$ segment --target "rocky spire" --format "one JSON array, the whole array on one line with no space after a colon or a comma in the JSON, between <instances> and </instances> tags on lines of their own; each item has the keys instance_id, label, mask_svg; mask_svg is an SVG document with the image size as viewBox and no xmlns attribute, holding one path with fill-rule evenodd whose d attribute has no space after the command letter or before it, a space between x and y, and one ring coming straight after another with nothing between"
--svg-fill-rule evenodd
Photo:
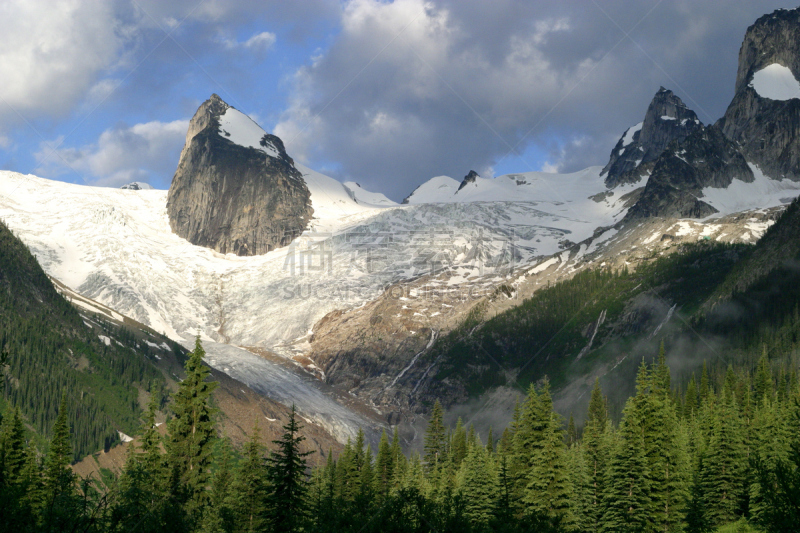
<instances>
[{"instance_id":1,"label":"rocky spire","mask_svg":"<svg viewBox=\"0 0 800 533\"><path fill-rule=\"evenodd\" d=\"M724 116L718 123L727 137L736 142L749 162L756 164L768 176L775 179L786 178L800 181L800 94L786 99L772 99L759 93L753 85L754 76L765 69L777 67L800 81L800 8L791 10L779 10L759 18L747 31L740 51L735 95Z\"/></svg>"},{"instance_id":2,"label":"rocky spire","mask_svg":"<svg viewBox=\"0 0 800 533\"><path fill-rule=\"evenodd\" d=\"M471 169L468 174L464 178L461 183L458 189L458 192L469 184L476 182L476 179L480 177L478 173Z\"/></svg>"},{"instance_id":3,"label":"rocky spire","mask_svg":"<svg viewBox=\"0 0 800 533\"><path fill-rule=\"evenodd\" d=\"M258 255L288 244L303 232L313 214L309 190L278 137L266 133L248 117L227 104L215 94L200 106L190 122L185 143L168 195L167 210L172 231L194 244L207 247L222 253L234 253L238 255Z\"/></svg>"},{"instance_id":4,"label":"rocky spire","mask_svg":"<svg viewBox=\"0 0 800 533\"><path fill-rule=\"evenodd\" d=\"M695 113L690 109L671 91L661 87L649 105L643 121L627 130L620 139L611 153L609 161L602 171L607 186L612 187L624 183L635 183L652 170L652 164L669 144L676 140L681 140L702 127Z\"/></svg>"}]
</instances>

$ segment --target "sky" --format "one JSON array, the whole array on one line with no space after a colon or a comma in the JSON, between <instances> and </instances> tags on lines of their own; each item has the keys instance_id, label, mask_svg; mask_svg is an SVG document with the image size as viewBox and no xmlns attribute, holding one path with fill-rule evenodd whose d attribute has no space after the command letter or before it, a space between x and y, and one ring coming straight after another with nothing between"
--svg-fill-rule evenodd
<instances>
[{"instance_id":1,"label":"sky","mask_svg":"<svg viewBox=\"0 0 800 533\"><path fill-rule=\"evenodd\" d=\"M722 116L733 95L738 53L746 28L762 15L793 4L773 1L629 0L432 0L296 0L2 0L0 14L0 168L81 184L116 187L134 180L167 190L176 168L190 118L213 92L283 140L290 157L342 181L351 180L398 201L431 177L445 175L461 180L472 168L485 177L525 171L569 172L607 163L609 153L625 129L641 120L651 99L661 86L671 89L708 125Z\"/></svg>"}]
</instances>

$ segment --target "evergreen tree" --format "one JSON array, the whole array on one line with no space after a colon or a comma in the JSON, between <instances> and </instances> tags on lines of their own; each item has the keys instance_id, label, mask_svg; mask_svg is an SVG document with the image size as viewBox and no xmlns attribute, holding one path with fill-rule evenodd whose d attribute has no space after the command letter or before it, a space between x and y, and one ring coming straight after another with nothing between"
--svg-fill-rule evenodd
<instances>
[{"instance_id":1,"label":"evergreen tree","mask_svg":"<svg viewBox=\"0 0 800 533\"><path fill-rule=\"evenodd\" d=\"M387 496L392 483L394 462L386 431L384 430L381 435L376 463L376 473L375 478L376 486L376 490L381 500Z\"/></svg>"},{"instance_id":2,"label":"evergreen tree","mask_svg":"<svg viewBox=\"0 0 800 533\"><path fill-rule=\"evenodd\" d=\"M495 512L498 494L497 479L490 457L483 446L474 446L469 447L467 455L460 468L458 476L458 486L464 502L464 513L473 525L479 530L485 529Z\"/></svg>"},{"instance_id":3,"label":"evergreen tree","mask_svg":"<svg viewBox=\"0 0 800 533\"><path fill-rule=\"evenodd\" d=\"M185 377L174 396L173 410L175 415L169 424L168 456L172 474L172 492L175 498L183 504L190 517L196 520L202 516L202 509L208 504L209 496L208 488L211 478L211 469L213 446L216 438L213 417L216 411L210 404L211 395L219 384L207 381L211 369L202 363L205 353L198 335L196 339L194 351L190 353L185 365Z\"/></svg>"},{"instance_id":4,"label":"evergreen tree","mask_svg":"<svg viewBox=\"0 0 800 533\"><path fill-rule=\"evenodd\" d=\"M650 504L649 467L644 448L644 442L640 429L641 421L637 419L638 413L632 398L627 403L623 413L623 419L620 423L619 434L614 452L611 458L604 483L603 503L604 513L601 522L601 532L640 532L646 529L650 520Z\"/></svg>"},{"instance_id":5,"label":"evergreen tree","mask_svg":"<svg viewBox=\"0 0 800 533\"><path fill-rule=\"evenodd\" d=\"M4 484L11 486L17 485L22 481L21 477L25 462L26 457L25 450L25 432L24 427L19 409L15 408L11 417L6 419L2 433L0 445L0 451L2 462L2 480Z\"/></svg>"},{"instance_id":6,"label":"evergreen tree","mask_svg":"<svg viewBox=\"0 0 800 533\"><path fill-rule=\"evenodd\" d=\"M270 489L267 470L264 455L264 447L261 442L259 427L256 423L244 451L244 456L233 482L233 496L232 507L235 518L235 530L247 533L256 533L264 530L267 524L267 511L269 503L269 493Z\"/></svg>"},{"instance_id":7,"label":"evergreen tree","mask_svg":"<svg viewBox=\"0 0 800 533\"><path fill-rule=\"evenodd\" d=\"M221 528L227 531L233 527L234 521L234 517L232 505L233 499L231 492L234 480L231 462L231 453L230 446L227 439L223 439L220 460L213 478L211 495L210 500L210 506L214 511L214 516L207 518L208 524L207 528Z\"/></svg>"},{"instance_id":8,"label":"evergreen tree","mask_svg":"<svg viewBox=\"0 0 800 533\"><path fill-rule=\"evenodd\" d=\"M696 382L694 374L693 374L687 387L684 402L683 416L687 418L694 416L696 414L699 407L699 400Z\"/></svg>"},{"instance_id":9,"label":"evergreen tree","mask_svg":"<svg viewBox=\"0 0 800 533\"><path fill-rule=\"evenodd\" d=\"M598 531L603 514L602 504L604 477L608 454L608 445L606 437L606 429L609 424L606 406L598 379L596 379L592 391L586 423L584 428L583 437L588 474L589 490L589 503L586 512L586 528L590 531Z\"/></svg>"},{"instance_id":10,"label":"evergreen tree","mask_svg":"<svg viewBox=\"0 0 800 533\"><path fill-rule=\"evenodd\" d=\"M537 442L533 449L524 497L527 511L539 516L545 516L558 519L567 526L574 524L574 517L570 507L572 492L560 416L553 411L549 388L549 383L545 380L538 404L539 409L534 434Z\"/></svg>"},{"instance_id":11,"label":"evergreen tree","mask_svg":"<svg viewBox=\"0 0 800 533\"><path fill-rule=\"evenodd\" d=\"M457 470L465 458L468 450L467 445L467 434L462 422L461 417L457 421L456 427L451 438L450 449L452 465Z\"/></svg>"},{"instance_id":12,"label":"evergreen tree","mask_svg":"<svg viewBox=\"0 0 800 533\"><path fill-rule=\"evenodd\" d=\"M740 421L735 398L728 385L723 388L722 396L713 409L713 421L712 432L704 455L703 468L700 472L700 484L702 491L702 506L706 521L714 528L737 520L741 507L745 484L745 470L742 426Z\"/></svg>"},{"instance_id":13,"label":"evergreen tree","mask_svg":"<svg viewBox=\"0 0 800 533\"><path fill-rule=\"evenodd\" d=\"M569 418L566 435L566 442L568 447L576 443L578 439L577 432L573 415L571 413Z\"/></svg>"},{"instance_id":14,"label":"evergreen tree","mask_svg":"<svg viewBox=\"0 0 800 533\"><path fill-rule=\"evenodd\" d=\"M445 461L446 441L446 432L443 420L443 409L438 399L434 405L428 424L425 436L424 445L424 459L426 467L426 471L430 472L434 468L437 463Z\"/></svg>"},{"instance_id":15,"label":"evergreen tree","mask_svg":"<svg viewBox=\"0 0 800 533\"><path fill-rule=\"evenodd\" d=\"M52 437L44 463L43 476L43 505L42 512L44 527L51 530L68 529L74 526L74 518L75 508L78 504L74 490L76 486L76 476L69 467L72 456L66 394L63 394L59 409L59 413L54 425Z\"/></svg>"},{"instance_id":16,"label":"evergreen tree","mask_svg":"<svg viewBox=\"0 0 800 533\"><path fill-rule=\"evenodd\" d=\"M297 422L296 407L292 405L287 424L283 426L284 432L281 438L272 442L278 446L270 455L268 463L268 472L271 485L270 501L271 521L273 530L279 532L290 532L299 531L307 518L306 502L305 498L308 482L306 478L306 459L312 452L300 452L300 445L306 438L299 433L302 428Z\"/></svg>"}]
</instances>

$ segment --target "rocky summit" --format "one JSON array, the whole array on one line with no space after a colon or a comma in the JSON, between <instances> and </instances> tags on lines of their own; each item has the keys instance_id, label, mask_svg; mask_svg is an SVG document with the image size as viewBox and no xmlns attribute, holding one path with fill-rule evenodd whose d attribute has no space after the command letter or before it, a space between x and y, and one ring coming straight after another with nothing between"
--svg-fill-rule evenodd
<instances>
[{"instance_id":1,"label":"rocky summit","mask_svg":"<svg viewBox=\"0 0 800 533\"><path fill-rule=\"evenodd\" d=\"M626 215L627 219L646 217L677 217L702 218L718 212L715 208L700 199L703 195L703 189L707 187L718 188L727 188L735 178L750 184L754 179L752 171L734 143L725 137L718 127L712 126L707 128L702 127L684 140L672 142L654 163L652 172L639 199Z\"/></svg>"},{"instance_id":2,"label":"rocky summit","mask_svg":"<svg viewBox=\"0 0 800 533\"><path fill-rule=\"evenodd\" d=\"M224 254L231 253L242 256L259 255L289 244L304 231L313 213L309 190L278 137L266 133L248 117L223 101L215 94L201 105L190 122L185 143L168 195L167 209L171 228L176 234L194 244L210 248Z\"/></svg>"},{"instance_id":3,"label":"rocky summit","mask_svg":"<svg viewBox=\"0 0 800 533\"><path fill-rule=\"evenodd\" d=\"M684 139L703 127L695 113L690 109L671 91L661 87L649 105L643 121L627 130L619 140L612 151L608 162L602 171L607 186L612 187L621 184L638 182L651 170L655 161L671 142Z\"/></svg>"},{"instance_id":4,"label":"rocky summit","mask_svg":"<svg viewBox=\"0 0 800 533\"><path fill-rule=\"evenodd\" d=\"M764 173L775 179L785 178L800 180L800 71L800 10L790 10L780 10L760 18L747 30L740 52L735 95L719 124L726 136L738 143L742 152L749 161L759 166Z\"/></svg>"}]
</instances>

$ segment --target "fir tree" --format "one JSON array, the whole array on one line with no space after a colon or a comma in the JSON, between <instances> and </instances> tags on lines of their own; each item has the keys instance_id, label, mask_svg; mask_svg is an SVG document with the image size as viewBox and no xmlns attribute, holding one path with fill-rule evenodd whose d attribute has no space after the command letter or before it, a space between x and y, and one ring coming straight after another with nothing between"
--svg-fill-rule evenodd
<instances>
[{"instance_id":1,"label":"fir tree","mask_svg":"<svg viewBox=\"0 0 800 533\"><path fill-rule=\"evenodd\" d=\"M754 393L756 401L760 404L764 396L766 396L771 399L773 394L773 383L772 372L768 360L766 346L764 346L762 355L758 362L757 369L754 381Z\"/></svg>"},{"instance_id":2,"label":"fir tree","mask_svg":"<svg viewBox=\"0 0 800 533\"><path fill-rule=\"evenodd\" d=\"M741 423L732 391L726 384L718 405L714 405L712 433L704 455L704 467L700 474L700 483L702 490L702 505L707 522L712 526L717 527L735 521L738 517L744 495L745 478L743 438Z\"/></svg>"},{"instance_id":3,"label":"fir tree","mask_svg":"<svg viewBox=\"0 0 800 533\"><path fill-rule=\"evenodd\" d=\"M376 471L375 480L377 492L381 499L385 498L388 494L391 484L393 476L394 459L392 456L391 449L385 429L381 434L376 463Z\"/></svg>"},{"instance_id":4,"label":"fir tree","mask_svg":"<svg viewBox=\"0 0 800 533\"><path fill-rule=\"evenodd\" d=\"M465 506L464 513L479 530L485 528L491 519L495 512L498 493L497 480L491 460L483 446L473 446L469 447L467 455L460 468L458 476L458 484Z\"/></svg>"},{"instance_id":5,"label":"fir tree","mask_svg":"<svg viewBox=\"0 0 800 533\"><path fill-rule=\"evenodd\" d=\"M601 532L639 532L645 530L650 520L650 504L649 467L644 448L644 443L640 429L640 421L633 400L629 400L623 412L623 419L620 424L619 435L616 446L608 467L606 479L604 483L603 504L604 512L601 523Z\"/></svg>"},{"instance_id":6,"label":"fir tree","mask_svg":"<svg viewBox=\"0 0 800 533\"><path fill-rule=\"evenodd\" d=\"M185 507L190 516L201 517L203 508L208 504L208 488L211 478L211 469L213 446L216 438L213 417L216 411L210 404L211 395L219 384L207 381L211 370L202 363L205 353L198 335L194 348L185 364L185 378L180 384L174 398L173 409L175 416L169 423L168 455L173 478L172 489L174 495Z\"/></svg>"},{"instance_id":7,"label":"fir tree","mask_svg":"<svg viewBox=\"0 0 800 533\"><path fill-rule=\"evenodd\" d=\"M233 500L232 505L236 526L234 530L249 533L263 531L267 524L267 510L269 503L269 493L270 489L267 470L264 455L264 447L261 442L259 427L256 423L244 451L244 456L233 482Z\"/></svg>"},{"instance_id":8,"label":"fir tree","mask_svg":"<svg viewBox=\"0 0 800 533\"><path fill-rule=\"evenodd\" d=\"M433 407L426 431L424 443L424 459L427 471L429 472L434 468L436 464L445 460L446 443L446 432L443 420L443 409L438 399Z\"/></svg>"},{"instance_id":9,"label":"fir tree","mask_svg":"<svg viewBox=\"0 0 800 533\"><path fill-rule=\"evenodd\" d=\"M300 445L306 438L299 433L302 428L297 422L296 407L292 405L287 424L283 426L284 432L281 438L272 442L278 446L270 455L268 463L268 472L271 485L271 491L269 500L271 513L270 520L274 531L281 532L290 532L299 531L306 519L307 513L305 496L307 491L308 482L306 478L306 459L312 452L300 452Z\"/></svg>"},{"instance_id":10,"label":"fir tree","mask_svg":"<svg viewBox=\"0 0 800 533\"><path fill-rule=\"evenodd\" d=\"M451 438L450 449L452 463L455 469L458 469L465 458L468 450L467 443L467 434L462 422L461 417L457 421L456 427Z\"/></svg>"},{"instance_id":11,"label":"fir tree","mask_svg":"<svg viewBox=\"0 0 800 533\"><path fill-rule=\"evenodd\" d=\"M557 519L566 525L571 525L574 521L570 506L572 491L566 457L566 452L560 416L553 411L549 388L549 384L546 379L537 404L539 408L534 434L537 442L533 449L524 497L527 511L539 516L546 516Z\"/></svg>"},{"instance_id":12,"label":"fir tree","mask_svg":"<svg viewBox=\"0 0 800 533\"><path fill-rule=\"evenodd\" d=\"M596 379L592 391L586 423L584 428L583 437L588 474L589 490L589 501L586 513L586 526L589 531L598 531L603 513L601 503L603 496L604 484L604 476L608 454L606 435L606 427L608 423L608 415L598 378Z\"/></svg>"}]
</instances>

